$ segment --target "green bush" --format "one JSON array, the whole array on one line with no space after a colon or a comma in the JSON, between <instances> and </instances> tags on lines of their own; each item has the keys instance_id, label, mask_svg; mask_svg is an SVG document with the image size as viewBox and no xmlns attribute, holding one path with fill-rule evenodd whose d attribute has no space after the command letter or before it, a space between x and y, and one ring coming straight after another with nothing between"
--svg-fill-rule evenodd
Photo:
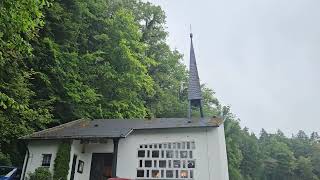
<instances>
[{"instance_id":1,"label":"green bush","mask_svg":"<svg viewBox=\"0 0 320 180\"><path fill-rule=\"evenodd\" d=\"M11 165L11 161L9 155L5 154L4 155L1 151L0 153L0 165L5 166L10 166Z\"/></svg>"},{"instance_id":2,"label":"green bush","mask_svg":"<svg viewBox=\"0 0 320 180\"><path fill-rule=\"evenodd\" d=\"M70 155L71 146L70 143L66 142L64 142L60 144L58 150L54 163L54 172L53 179L56 180L67 180L68 173L69 169Z\"/></svg>"},{"instance_id":3,"label":"green bush","mask_svg":"<svg viewBox=\"0 0 320 180\"><path fill-rule=\"evenodd\" d=\"M52 180L52 175L49 170L48 168L44 167L40 167L36 169L34 173L29 173L29 180Z\"/></svg>"}]
</instances>

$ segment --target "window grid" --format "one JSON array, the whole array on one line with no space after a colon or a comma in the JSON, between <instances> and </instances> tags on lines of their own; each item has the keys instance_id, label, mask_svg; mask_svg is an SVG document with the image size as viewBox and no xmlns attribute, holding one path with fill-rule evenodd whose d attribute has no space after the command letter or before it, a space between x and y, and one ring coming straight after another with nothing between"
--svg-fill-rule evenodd
<instances>
[{"instance_id":1,"label":"window grid","mask_svg":"<svg viewBox=\"0 0 320 180\"><path fill-rule=\"evenodd\" d=\"M196 161L194 158L195 142L191 141L186 142L177 142L159 143L147 144L139 145L137 153L138 158L137 167L137 179L190 179L194 179L194 171L196 167Z\"/></svg>"},{"instance_id":2,"label":"window grid","mask_svg":"<svg viewBox=\"0 0 320 180\"><path fill-rule=\"evenodd\" d=\"M42 162L42 166L45 167L50 167L51 161L51 159L52 155L50 154L42 154L43 157Z\"/></svg>"}]
</instances>

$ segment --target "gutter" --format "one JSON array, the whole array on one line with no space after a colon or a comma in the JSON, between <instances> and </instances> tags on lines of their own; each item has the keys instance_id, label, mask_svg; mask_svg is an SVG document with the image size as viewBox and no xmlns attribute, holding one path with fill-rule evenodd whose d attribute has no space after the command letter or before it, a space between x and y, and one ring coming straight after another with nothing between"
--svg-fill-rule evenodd
<instances>
[{"instance_id":1,"label":"gutter","mask_svg":"<svg viewBox=\"0 0 320 180\"><path fill-rule=\"evenodd\" d=\"M26 152L26 156L27 156L25 164L23 168L23 172L20 180L24 180L25 179L25 175L28 164L29 158L30 158L30 154L27 144L26 146L26 150L27 148Z\"/></svg>"},{"instance_id":2,"label":"gutter","mask_svg":"<svg viewBox=\"0 0 320 180\"><path fill-rule=\"evenodd\" d=\"M112 169L112 177L115 178L117 177L116 172L117 174L117 163L118 149L119 139L121 138L114 138L113 141L114 148L113 152L113 156Z\"/></svg>"}]
</instances>

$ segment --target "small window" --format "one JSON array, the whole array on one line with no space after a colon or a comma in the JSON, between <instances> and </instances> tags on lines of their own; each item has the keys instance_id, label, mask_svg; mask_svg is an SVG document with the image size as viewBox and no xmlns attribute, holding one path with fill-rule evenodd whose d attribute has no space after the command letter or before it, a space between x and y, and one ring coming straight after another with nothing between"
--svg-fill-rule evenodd
<instances>
[{"instance_id":1,"label":"small window","mask_svg":"<svg viewBox=\"0 0 320 180\"><path fill-rule=\"evenodd\" d=\"M140 160L139 165L139 167L142 167L143 162L141 161L143 160Z\"/></svg>"},{"instance_id":2,"label":"small window","mask_svg":"<svg viewBox=\"0 0 320 180\"><path fill-rule=\"evenodd\" d=\"M166 153L166 158L173 158L173 151L171 150L167 150Z\"/></svg>"},{"instance_id":3,"label":"small window","mask_svg":"<svg viewBox=\"0 0 320 180\"><path fill-rule=\"evenodd\" d=\"M152 177L155 178L160 178L160 174L159 170L152 170Z\"/></svg>"},{"instance_id":4,"label":"small window","mask_svg":"<svg viewBox=\"0 0 320 180\"><path fill-rule=\"evenodd\" d=\"M180 160L174 160L173 163L173 167L176 168L180 168Z\"/></svg>"},{"instance_id":5,"label":"small window","mask_svg":"<svg viewBox=\"0 0 320 180\"><path fill-rule=\"evenodd\" d=\"M42 165L42 166L46 167L50 167L50 165L52 154L43 154Z\"/></svg>"},{"instance_id":6,"label":"small window","mask_svg":"<svg viewBox=\"0 0 320 180\"><path fill-rule=\"evenodd\" d=\"M138 153L138 157L145 157L145 151L143 150L139 150Z\"/></svg>"},{"instance_id":7,"label":"small window","mask_svg":"<svg viewBox=\"0 0 320 180\"><path fill-rule=\"evenodd\" d=\"M187 149L190 149L190 142L187 142Z\"/></svg>"},{"instance_id":8,"label":"small window","mask_svg":"<svg viewBox=\"0 0 320 180\"><path fill-rule=\"evenodd\" d=\"M175 158L177 158L178 160L179 156L179 153L176 149L175 154Z\"/></svg>"},{"instance_id":9,"label":"small window","mask_svg":"<svg viewBox=\"0 0 320 180\"><path fill-rule=\"evenodd\" d=\"M193 170L190 170L190 178L193 178Z\"/></svg>"},{"instance_id":10,"label":"small window","mask_svg":"<svg viewBox=\"0 0 320 180\"><path fill-rule=\"evenodd\" d=\"M187 153L188 155L187 151L180 151L180 158L187 158Z\"/></svg>"},{"instance_id":11,"label":"small window","mask_svg":"<svg viewBox=\"0 0 320 180\"><path fill-rule=\"evenodd\" d=\"M166 177L169 178L173 178L173 170L166 170Z\"/></svg>"},{"instance_id":12,"label":"small window","mask_svg":"<svg viewBox=\"0 0 320 180\"><path fill-rule=\"evenodd\" d=\"M145 160L145 167L152 167L152 161L150 160Z\"/></svg>"},{"instance_id":13,"label":"small window","mask_svg":"<svg viewBox=\"0 0 320 180\"><path fill-rule=\"evenodd\" d=\"M195 168L195 161L193 160L189 160L188 163L188 168Z\"/></svg>"},{"instance_id":14,"label":"small window","mask_svg":"<svg viewBox=\"0 0 320 180\"><path fill-rule=\"evenodd\" d=\"M146 177L149 177L149 170L147 170L146 173Z\"/></svg>"},{"instance_id":15,"label":"small window","mask_svg":"<svg viewBox=\"0 0 320 180\"><path fill-rule=\"evenodd\" d=\"M186 170L181 170L180 173L180 177L183 178L188 178L188 171Z\"/></svg>"},{"instance_id":16,"label":"small window","mask_svg":"<svg viewBox=\"0 0 320 180\"><path fill-rule=\"evenodd\" d=\"M194 149L195 149L195 142L191 142L191 148Z\"/></svg>"},{"instance_id":17,"label":"small window","mask_svg":"<svg viewBox=\"0 0 320 180\"><path fill-rule=\"evenodd\" d=\"M159 158L159 150L156 150L152 151L152 157L155 158Z\"/></svg>"},{"instance_id":18,"label":"small window","mask_svg":"<svg viewBox=\"0 0 320 180\"><path fill-rule=\"evenodd\" d=\"M184 168L186 168L186 161L184 159L182 162L183 165L181 166Z\"/></svg>"},{"instance_id":19,"label":"small window","mask_svg":"<svg viewBox=\"0 0 320 180\"><path fill-rule=\"evenodd\" d=\"M137 170L137 177L144 177L144 170Z\"/></svg>"},{"instance_id":20,"label":"small window","mask_svg":"<svg viewBox=\"0 0 320 180\"><path fill-rule=\"evenodd\" d=\"M150 157L150 150L148 150L147 153L147 157Z\"/></svg>"},{"instance_id":21,"label":"small window","mask_svg":"<svg viewBox=\"0 0 320 180\"><path fill-rule=\"evenodd\" d=\"M159 163L159 167L161 168L165 168L166 166L166 160L160 160Z\"/></svg>"},{"instance_id":22,"label":"small window","mask_svg":"<svg viewBox=\"0 0 320 180\"><path fill-rule=\"evenodd\" d=\"M191 150L189 153L189 158L193 158L193 154Z\"/></svg>"}]
</instances>

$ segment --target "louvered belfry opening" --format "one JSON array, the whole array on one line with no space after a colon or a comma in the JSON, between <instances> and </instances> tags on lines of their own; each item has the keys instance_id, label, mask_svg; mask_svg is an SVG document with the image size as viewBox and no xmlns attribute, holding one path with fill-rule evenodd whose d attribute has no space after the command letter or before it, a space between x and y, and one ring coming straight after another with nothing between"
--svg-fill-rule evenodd
<instances>
[{"instance_id":1,"label":"louvered belfry opening","mask_svg":"<svg viewBox=\"0 0 320 180\"><path fill-rule=\"evenodd\" d=\"M197 66L195 54L193 44L193 35L191 32L190 34L191 45L190 50L190 55L189 74L189 79L188 94L189 106L188 117L191 118L192 114L192 107L196 107L199 108L200 114L200 115L203 119L204 116L202 106L202 96L200 83Z\"/></svg>"}]
</instances>

